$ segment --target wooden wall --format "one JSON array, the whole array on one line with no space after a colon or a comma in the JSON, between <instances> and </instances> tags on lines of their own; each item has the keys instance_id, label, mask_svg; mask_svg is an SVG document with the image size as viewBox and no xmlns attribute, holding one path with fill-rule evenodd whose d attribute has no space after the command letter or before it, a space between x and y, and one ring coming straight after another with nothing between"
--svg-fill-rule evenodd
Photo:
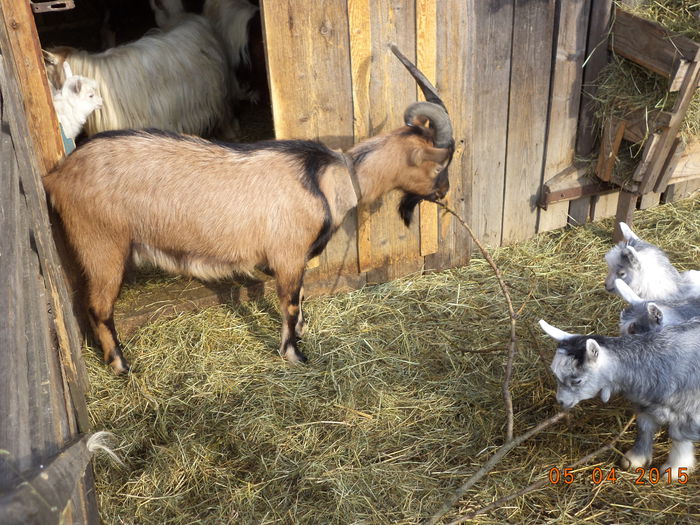
<instances>
[{"instance_id":1,"label":"wooden wall","mask_svg":"<svg viewBox=\"0 0 700 525\"><path fill-rule=\"evenodd\" d=\"M387 47L393 42L434 81L452 117L457 149L450 171L451 189L447 200L472 226L481 240L491 247L526 239L539 232L567 225L571 203L557 203L544 212L536 206L542 182L573 165L574 160L585 60L588 51L592 19L600 21L611 0L331 0L314 4L262 0L262 5L275 129L279 138L317 138L336 148L346 148L364 138L400 126L403 109L418 98L416 85ZM423 269L440 269L467 264L472 246L464 230L429 204L421 207L419 221L407 229L395 213L399 195L389 195L382 201L349 217L307 278L330 290L387 280Z\"/></svg>"}]
</instances>

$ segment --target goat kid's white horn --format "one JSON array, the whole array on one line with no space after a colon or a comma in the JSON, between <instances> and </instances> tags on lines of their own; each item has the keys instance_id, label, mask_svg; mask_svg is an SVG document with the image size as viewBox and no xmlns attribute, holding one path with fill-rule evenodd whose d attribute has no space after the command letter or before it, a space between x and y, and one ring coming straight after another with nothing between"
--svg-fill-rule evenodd
<instances>
[{"instance_id":1,"label":"goat kid's white horn","mask_svg":"<svg viewBox=\"0 0 700 525\"><path fill-rule=\"evenodd\" d=\"M639 238L631 229L625 222L620 222L619 225L621 231L624 239L627 240L635 239L639 239Z\"/></svg>"},{"instance_id":2,"label":"goat kid's white horn","mask_svg":"<svg viewBox=\"0 0 700 525\"><path fill-rule=\"evenodd\" d=\"M540 326L549 336L558 341L562 341L574 337L574 334L570 334L550 325L545 320L540 320L539 323Z\"/></svg>"},{"instance_id":3,"label":"goat kid's white horn","mask_svg":"<svg viewBox=\"0 0 700 525\"><path fill-rule=\"evenodd\" d=\"M619 278L615 280L615 286L618 293L625 301L632 305L638 304L644 302L629 286L626 282Z\"/></svg>"}]
</instances>

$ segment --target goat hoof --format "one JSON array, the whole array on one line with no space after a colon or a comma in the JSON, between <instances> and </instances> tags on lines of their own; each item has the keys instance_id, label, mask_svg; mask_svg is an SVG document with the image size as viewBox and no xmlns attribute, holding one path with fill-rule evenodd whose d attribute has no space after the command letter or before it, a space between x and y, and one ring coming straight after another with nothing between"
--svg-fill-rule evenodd
<instances>
[{"instance_id":1,"label":"goat hoof","mask_svg":"<svg viewBox=\"0 0 700 525\"><path fill-rule=\"evenodd\" d=\"M630 450L625 454L621 460L621 464L624 469L630 469L643 468L651 463L651 457L645 457L641 455L636 454Z\"/></svg>"},{"instance_id":2,"label":"goat hoof","mask_svg":"<svg viewBox=\"0 0 700 525\"><path fill-rule=\"evenodd\" d=\"M290 363L294 364L301 363L306 363L308 360L304 354L293 346L290 344L286 346L286 351L282 354L285 359Z\"/></svg>"},{"instance_id":3,"label":"goat hoof","mask_svg":"<svg viewBox=\"0 0 700 525\"><path fill-rule=\"evenodd\" d=\"M306 322L301 322L300 324L299 322L295 328L295 333L298 338L300 338L304 336L307 331L307 326Z\"/></svg>"},{"instance_id":4,"label":"goat hoof","mask_svg":"<svg viewBox=\"0 0 700 525\"><path fill-rule=\"evenodd\" d=\"M113 360L109 364L112 369L112 372L116 375L126 375L130 370L130 366L126 360L121 356L115 356Z\"/></svg>"}]
</instances>

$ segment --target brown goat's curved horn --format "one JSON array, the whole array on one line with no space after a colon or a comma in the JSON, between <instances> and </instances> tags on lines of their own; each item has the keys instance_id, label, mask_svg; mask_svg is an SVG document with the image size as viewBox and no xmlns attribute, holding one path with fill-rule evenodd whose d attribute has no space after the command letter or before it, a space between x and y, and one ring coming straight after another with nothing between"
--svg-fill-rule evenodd
<instances>
[{"instance_id":1,"label":"brown goat's curved horn","mask_svg":"<svg viewBox=\"0 0 700 525\"><path fill-rule=\"evenodd\" d=\"M437 93L436 89L420 70L404 55L399 50L395 44L390 44L390 49L408 70L417 82L427 101L431 102L440 106L447 111L445 105Z\"/></svg>"},{"instance_id":2,"label":"brown goat's curved horn","mask_svg":"<svg viewBox=\"0 0 700 525\"><path fill-rule=\"evenodd\" d=\"M449 116L444 108L431 102L416 102L407 107L404 113L404 122L408 125L413 125L415 117L424 117L429 119L433 128L435 129L435 146L442 148L454 147L453 132Z\"/></svg>"}]
</instances>

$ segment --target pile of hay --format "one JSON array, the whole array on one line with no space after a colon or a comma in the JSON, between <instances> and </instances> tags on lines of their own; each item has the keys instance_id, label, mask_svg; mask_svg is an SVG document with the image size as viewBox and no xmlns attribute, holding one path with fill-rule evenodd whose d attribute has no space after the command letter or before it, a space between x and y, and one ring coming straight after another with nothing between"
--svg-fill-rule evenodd
<instances>
[{"instance_id":1,"label":"pile of hay","mask_svg":"<svg viewBox=\"0 0 700 525\"><path fill-rule=\"evenodd\" d=\"M675 101L675 94L668 95L668 87L669 81L622 57L613 54L612 60L602 71L596 82L596 93L594 99L596 103L596 116L602 123L613 117L624 118L631 113L640 109L651 110L658 109L671 110ZM671 30L694 40L700 43L700 3L696 0L642 0L638 2L616 2L618 7L641 17L654 21ZM625 141L620 149L620 161L614 171L623 180L627 179L638 162L644 143L632 144ZM681 129L681 135L686 142L700 138L700 91L693 99Z\"/></svg>"},{"instance_id":2,"label":"pile of hay","mask_svg":"<svg viewBox=\"0 0 700 525\"><path fill-rule=\"evenodd\" d=\"M306 305L310 326L302 347L310 359L309 365L290 367L276 356L279 322L275 299L218 307L148 324L127 341L125 351L134 368L129 378L113 377L96 352L85 352L92 384L88 404L95 429L112 431L119 439L116 449L125 467L97 457L95 465L99 504L104 523L282 523L286 524L417 523L428 516L504 442L505 418L501 389L509 330L506 303L489 265L477 256L467 268L408 278L334 297L309 300ZM604 292L604 253L611 247L611 220L541 235L528 242L495 251L494 257L509 285L518 318L519 351L515 359L512 386L516 436L557 412L554 381L548 367L555 345L535 324L541 317L568 331L616 334L621 300ZM607 453L596 463L576 471L573 485L549 485L475 521L479 523L527 522L646 523L697 521L700 517L700 483L694 478L686 485L634 485L635 476L618 470L617 483L591 484L591 468L598 466L607 471L618 463L619 453ZM515 449L450 512L451 519L545 477L553 466L565 467L611 440L624 426L633 411L625 402L615 398L608 406L594 399L574 409L569 420L550 428ZM700 198L641 212L635 216L635 230L644 238L665 248L678 268L700 268ZM669 448L665 436L655 446L655 463L658 467ZM623 451L630 447L636 432L627 431L618 446Z\"/></svg>"}]
</instances>

